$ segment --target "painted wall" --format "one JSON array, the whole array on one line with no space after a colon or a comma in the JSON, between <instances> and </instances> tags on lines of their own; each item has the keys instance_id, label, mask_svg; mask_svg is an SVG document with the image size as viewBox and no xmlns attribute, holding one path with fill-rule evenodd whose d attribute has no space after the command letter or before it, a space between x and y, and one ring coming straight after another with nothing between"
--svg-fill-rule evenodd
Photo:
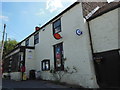
<instances>
[{"instance_id":1,"label":"painted wall","mask_svg":"<svg viewBox=\"0 0 120 90\"><path fill-rule=\"evenodd\" d=\"M26 74L29 79L29 71L31 70L35 70L35 63L34 54L34 50L32 49L26 49L25 62L26 70Z\"/></svg>"},{"instance_id":2,"label":"painted wall","mask_svg":"<svg viewBox=\"0 0 120 90\"><path fill-rule=\"evenodd\" d=\"M118 40L120 40L120 37L118 37L118 24L119 26L118 21L118 9L114 9L116 10L113 10L105 14L103 14L103 15L96 18L91 21L90 22L90 26L92 39L93 45L94 53L106 51L120 48L120 43L118 47ZM120 33L120 30L119 31Z\"/></svg>"},{"instance_id":3,"label":"painted wall","mask_svg":"<svg viewBox=\"0 0 120 90\"><path fill-rule=\"evenodd\" d=\"M22 73L20 72L13 72L9 73L4 73L2 74L2 78L5 78L4 75L7 76L11 75L10 76L11 80L20 81L22 80Z\"/></svg>"},{"instance_id":4,"label":"painted wall","mask_svg":"<svg viewBox=\"0 0 120 90\"><path fill-rule=\"evenodd\" d=\"M18 81L22 80L22 76L21 78L22 75L21 74L23 73L19 72L11 72L10 75L12 80L14 80Z\"/></svg>"},{"instance_id":5,"label":"painted wall","mask_svg":"<svg viewBox=\"0 0 120 90\"><path fill-rule=\"evenodd\" d=\"M89 44L89 39L88 30L85 22L84 21L82 14L82 9L81 4L78 4L70 10L66 12L66 13L61 16L62 32L59 34L61 34L63 38L60 40L56 40L53 36L52 27L52 23L51 23L45 27L45 31L43 31L41 30L39 35L40 39L39 44L36 44L35 47L35 52L36 68L37 70L41 70L41 61L45 59L50 59L50 63L51 67L54 67L54 60L53 45L57 44L61 42L63 42L64 57L68 60L65 61L65 67L68 67L72 69L73 66L77 68L78 72L73 74L68 74L63 77L62 82L66 82L72 84L81 85L85 87L98 87L96 83L96 79L93 66L91 51ZM49 80L53 80L52 74L51 76L49 72L50 71L42 71L41 73L41 77L44 79ZM79 36L76 35L76 29L79 29L83 31L83 35Z\"/></svg>"},{"instance_id":6,"label":"painted wall","mask_svg":"<svg viewBox=\"0 0 120 90\"><path fill-rule=\"evenodd\" d=\"M25 42L24 40L21 44L21 46L25 46Z\"/></svg>"},{"instance_id":7,"label":"painted wall","mask_svg":"<svg viewBox=\"0 0 120 90\"><path fill-rule=\"evenodd\" d=\"M34 46L34 35L30 37L29 40L29 46Z\"/></svg>"},{"instance_id":8,"label":"painted wall","mask_svg":"<svg viewBox=\"0 0 120 90\"><path fill-rule=\"evenodd\" d=\"M32 35L29 39L29 46L34 46L34 35ZM23 41L21 44L21 46L25 46L25 42L27 41Z\"/></svg>"}]
</instances>

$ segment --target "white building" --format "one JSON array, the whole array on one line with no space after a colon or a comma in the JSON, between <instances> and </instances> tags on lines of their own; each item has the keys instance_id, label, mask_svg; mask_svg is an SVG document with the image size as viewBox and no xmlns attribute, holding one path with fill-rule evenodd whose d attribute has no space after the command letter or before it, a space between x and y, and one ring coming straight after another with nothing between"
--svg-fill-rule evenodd
<instances>
[{"instance_id":1,"label":"white building","mask_svg":"<svg viewBox=\"0 0 120 90\"><path fill-rule=\"evenodd\" d=\"M42 79L49 80L55 80L55 78L52 73L50 73L51 69L53 69L62 73L66 73L63 71L69 68L69 73L64 74L62 78L61 77L61 82L65 82L71 84L79 85L88 88L108 87L109 86L116 87L120 86L119 83L120 80L118 79L120 74L117 70L120 65L120 45L119 36L120 32L118 26L118 20L119 2L117 3L107 3L94 12L91 16L87 19L84 18L85 11L82 10L86 9L84 7L85 4L82 4L78 2L76 2L73 4L54 18L48 22L38 30L33 33L18 44L15 49L6 55L3 66L4 68L4 73L2 74L6 74L10 73L11 77L11 79L18 80L21 78L21 69L20 71L21 66L25 66L26 70L27 77L30 77L29 73L31 69L32 70L40 71L41 77ZM96 3L96 5L94 8L98 5ZM110 81L112 80L113 82Z\"/></svg>"}]
</instances>

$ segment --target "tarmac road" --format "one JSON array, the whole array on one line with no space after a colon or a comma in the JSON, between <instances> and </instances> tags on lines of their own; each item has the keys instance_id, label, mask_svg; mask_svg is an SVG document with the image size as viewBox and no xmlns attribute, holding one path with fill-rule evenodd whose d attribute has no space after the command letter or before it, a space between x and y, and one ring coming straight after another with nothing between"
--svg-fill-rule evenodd
<instances>
[{"instance_id":1,"label":"tarmac road","mask_svg":"<svg viewBox=\"0 0 120 90\"><path fill-rule=\"evenodd\" d=\"M20 81L6 80L3 79L2 82L2 90L21 90L25 89L26 90L26 89L31 90L38 89L39 90L44 88L48 88L49 90L52 89L53 90L54 87L54 89L58 89L63 88L61 89L65 88L65 90L67 89L68 90L72 89L73 90L73 88L71 88L67 86L55 84L47 81L38 80L34 80ZM77 88L75 89L74 90L78 89Z\"/></svg>"}]
</instances>

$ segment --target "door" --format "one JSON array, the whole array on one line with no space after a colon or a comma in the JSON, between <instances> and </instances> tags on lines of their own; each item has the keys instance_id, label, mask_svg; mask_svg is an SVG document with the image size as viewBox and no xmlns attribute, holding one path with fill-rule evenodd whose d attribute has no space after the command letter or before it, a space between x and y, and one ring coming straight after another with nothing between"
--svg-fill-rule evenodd
<instances>
[{"instance_id":1,"label":"door","mask_svg":"<svg viewBox=\"0 0 120 90\"><path fill-rule=\"evenodd\" d=\"M62 71L60 70L64 70L64 66L63 55L63 43L59 43L59 44L54 45L54 62L55 70Z\"/></svg>"},{"instance_id":2,"label":"door","mask_svg":"<svg viewBox=\"0 0 120 90\"><path fill-rule=\"evenodd\" d=\"M108 51L110 52L106 52L94 54L95 57L94 58L95 67L96 71L96 75L98 83L100 86L101 87L120 87L120 55L118 51Z\"/></svg>"}]
</instances>

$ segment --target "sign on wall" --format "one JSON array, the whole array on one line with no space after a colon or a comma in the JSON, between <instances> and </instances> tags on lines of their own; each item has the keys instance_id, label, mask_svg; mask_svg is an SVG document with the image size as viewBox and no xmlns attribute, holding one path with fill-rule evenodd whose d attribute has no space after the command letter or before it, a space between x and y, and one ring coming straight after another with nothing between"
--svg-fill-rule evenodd
<instances>
[{"instance_id":1,"label":"sign on wall","mask_svg":"<svg viewBox=\"0 0 120 90\"><path fill-rule=\"evenodd\" d=\"M62 38L60 34L56 33L54 35L55 39L59 39L58 40Z\"/></svg>"},{"instance_id":2,"label":"sign on wall","mask_svg":"<svg viewBox=\"0 0 120 90\"><path fill-rule=\"evenodd\" d=\"M32 59L32 55L28 55L28 59Z\"/></svg>"},{"instance_id":3,"label":"sign on wall","mask_svg":"<svg viewBox=\"0 0 120 90\"><path fill-rule=\"evenodd\" d=\"M83 32L79 29L77 29L76 32L77 35L79 36L83 34Z\"/></svg>"}]
</instances>

